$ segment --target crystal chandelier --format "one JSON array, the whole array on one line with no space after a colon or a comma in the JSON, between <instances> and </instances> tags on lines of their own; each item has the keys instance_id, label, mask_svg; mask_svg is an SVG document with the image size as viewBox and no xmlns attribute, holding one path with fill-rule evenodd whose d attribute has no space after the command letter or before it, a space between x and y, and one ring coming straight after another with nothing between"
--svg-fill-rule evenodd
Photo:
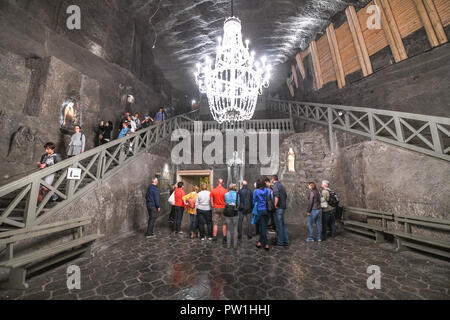
<instances>
[{"instance_id":1,"label":"crystal chandelier","mask_svg":"<svg viewBox=\"0 0 450 320\"><path fill-rule=\"evenodd\" d=\"M255 61L255 52L249 53L249 40L245 40L247 45L243 46L241 21L237 18L233 16L233 8L232 11L232 16L225 21L223 38L218 39L219 43L217 49L216 60L213 68L212 61L207 57L203 68L197 63L197 72L195 72L195 78L201 93L206 93L213 118L219 123L250 120L253 116L256 107L258 96L262 94L262 89L269 86L271 67L266 64L266 57L261 58L261 62Z\"/></svg>"}]
</instances>

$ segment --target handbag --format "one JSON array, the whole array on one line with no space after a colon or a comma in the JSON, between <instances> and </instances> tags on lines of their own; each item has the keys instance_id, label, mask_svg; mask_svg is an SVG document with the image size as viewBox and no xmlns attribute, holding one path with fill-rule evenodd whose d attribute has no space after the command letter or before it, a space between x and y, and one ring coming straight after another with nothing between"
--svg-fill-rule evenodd
<instances>
[{"instance_id":1,"label":"handbag","mask_svg":"<svg viewBox=\"0 0 450 320\"><path fill-rule=\"evenodd\" d=\"M168 201L169 204L173 206L175 205L175 192L173 192L169 198Z\"/></svg>"},{"instance_id":2,"label":"handbag","mask_svg":"<svg viewBox=\"0 0 450 320\"><path fill-rule=\"evenodd\" d=\"M266 196L266 205L268 213L274 213L276 210L274 203L270 195L270 192L269 195Z\"/></svg>"},{"instance_id":3,"label":"handbag","mask_svg":"<svg viewBox=\"0 0 450 320\"><path fill-rule=\"evenodd\" d=\"M224 212L224 216L229 217L234 217L238 215L237 205L238 199L238 195L236 192L236 203L232 205L231 204L227 204L225 207Z\"/></svg>"}]
</instances>

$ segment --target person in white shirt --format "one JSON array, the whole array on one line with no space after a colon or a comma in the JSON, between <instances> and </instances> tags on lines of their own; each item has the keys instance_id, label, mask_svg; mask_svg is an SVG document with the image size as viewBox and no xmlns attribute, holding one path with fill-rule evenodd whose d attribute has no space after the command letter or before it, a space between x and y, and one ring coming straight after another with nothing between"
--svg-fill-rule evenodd
<instances>
[{"instance_id":1,"label":"person in white shirt","mask_svg":"<svg viewBox=\"0 0 450 320\"><path fill-rule=\"evenodd\" d=\"M131 125L130 132L131 133L135 133L137 129L136 123L132 118L131 116L128 116L128 123L130 127Z\"/></svg>"},{"instance_id":2,"label":"person in white shirt","mask_svg":"<svg viewBox=\"0 0 450 320\"><path fill-rule=\"evenodd\" d=\"M210 197L210 191L207 190L207 185L208 184L204 183L200 186L202 191L198 193L195 205L199 222L199 227L201 240L203 241L206 239L205 228L205 224L207 225L208 241L212 241L213 232L212 217L212 213Z\"/></svg>"}]
</instances>

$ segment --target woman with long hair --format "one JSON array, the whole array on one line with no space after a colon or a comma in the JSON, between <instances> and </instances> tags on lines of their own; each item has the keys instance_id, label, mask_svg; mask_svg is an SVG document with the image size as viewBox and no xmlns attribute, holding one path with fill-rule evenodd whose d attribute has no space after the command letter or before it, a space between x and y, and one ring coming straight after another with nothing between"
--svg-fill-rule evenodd
<instances>
[{"instance_id":1,"label":"woman with long hair","mask_svg":"<svg viewBox=\"0 0 450 320\"><path fill-rule=\"evenodd\" d=\"M253 197L253 203L257 206L257 210L259 219L259 227L260 237L256 247L261 249L264 245L264 249L268 251L270 249L268 240L267 235L267 227L269 216L267 209L267 197L269 197L273 200L270 188L266 188L266 184L263 178L259 178L257 182L257 188L254 192Z\"/></svg>"}]
</instances>

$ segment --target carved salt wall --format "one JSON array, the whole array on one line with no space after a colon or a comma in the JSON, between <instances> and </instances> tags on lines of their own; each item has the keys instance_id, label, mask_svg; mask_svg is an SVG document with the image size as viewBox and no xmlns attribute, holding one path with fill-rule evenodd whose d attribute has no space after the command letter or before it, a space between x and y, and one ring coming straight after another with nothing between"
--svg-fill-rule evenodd
<instances>
[{"instance_id":1,"label":"carved salt wall","mask_svg":"<svg viewBox=\"0 0 450 320\"><path fill-rule=\"evenodd\" d=\"M73 124L82 124L82 130L86 135L88 148L94 147L97 134L97 125L100 120L113 121L116 131L119 126L120 115L128 109L153 116L161 105L168 106L172 101L172 89L154 63L151 49L145 40L147 23L142 24L126 10L126 2L120 2L116 6L107 1L86 2L82 1L41 1L37 2L0 0L0 122L1 126L0 157L0 185L36 170L34 163L39 161L45 143L51 141L57 144L57 151L65 155L67 144ZM72 4L79 4L82 10L82 30L68 30L66 26L66 8ZM126 101L128 95L134 95L135 103L129 106ZM68 108L68 101L74 101L73 108Z\"/></svg>"}]
</instances>

